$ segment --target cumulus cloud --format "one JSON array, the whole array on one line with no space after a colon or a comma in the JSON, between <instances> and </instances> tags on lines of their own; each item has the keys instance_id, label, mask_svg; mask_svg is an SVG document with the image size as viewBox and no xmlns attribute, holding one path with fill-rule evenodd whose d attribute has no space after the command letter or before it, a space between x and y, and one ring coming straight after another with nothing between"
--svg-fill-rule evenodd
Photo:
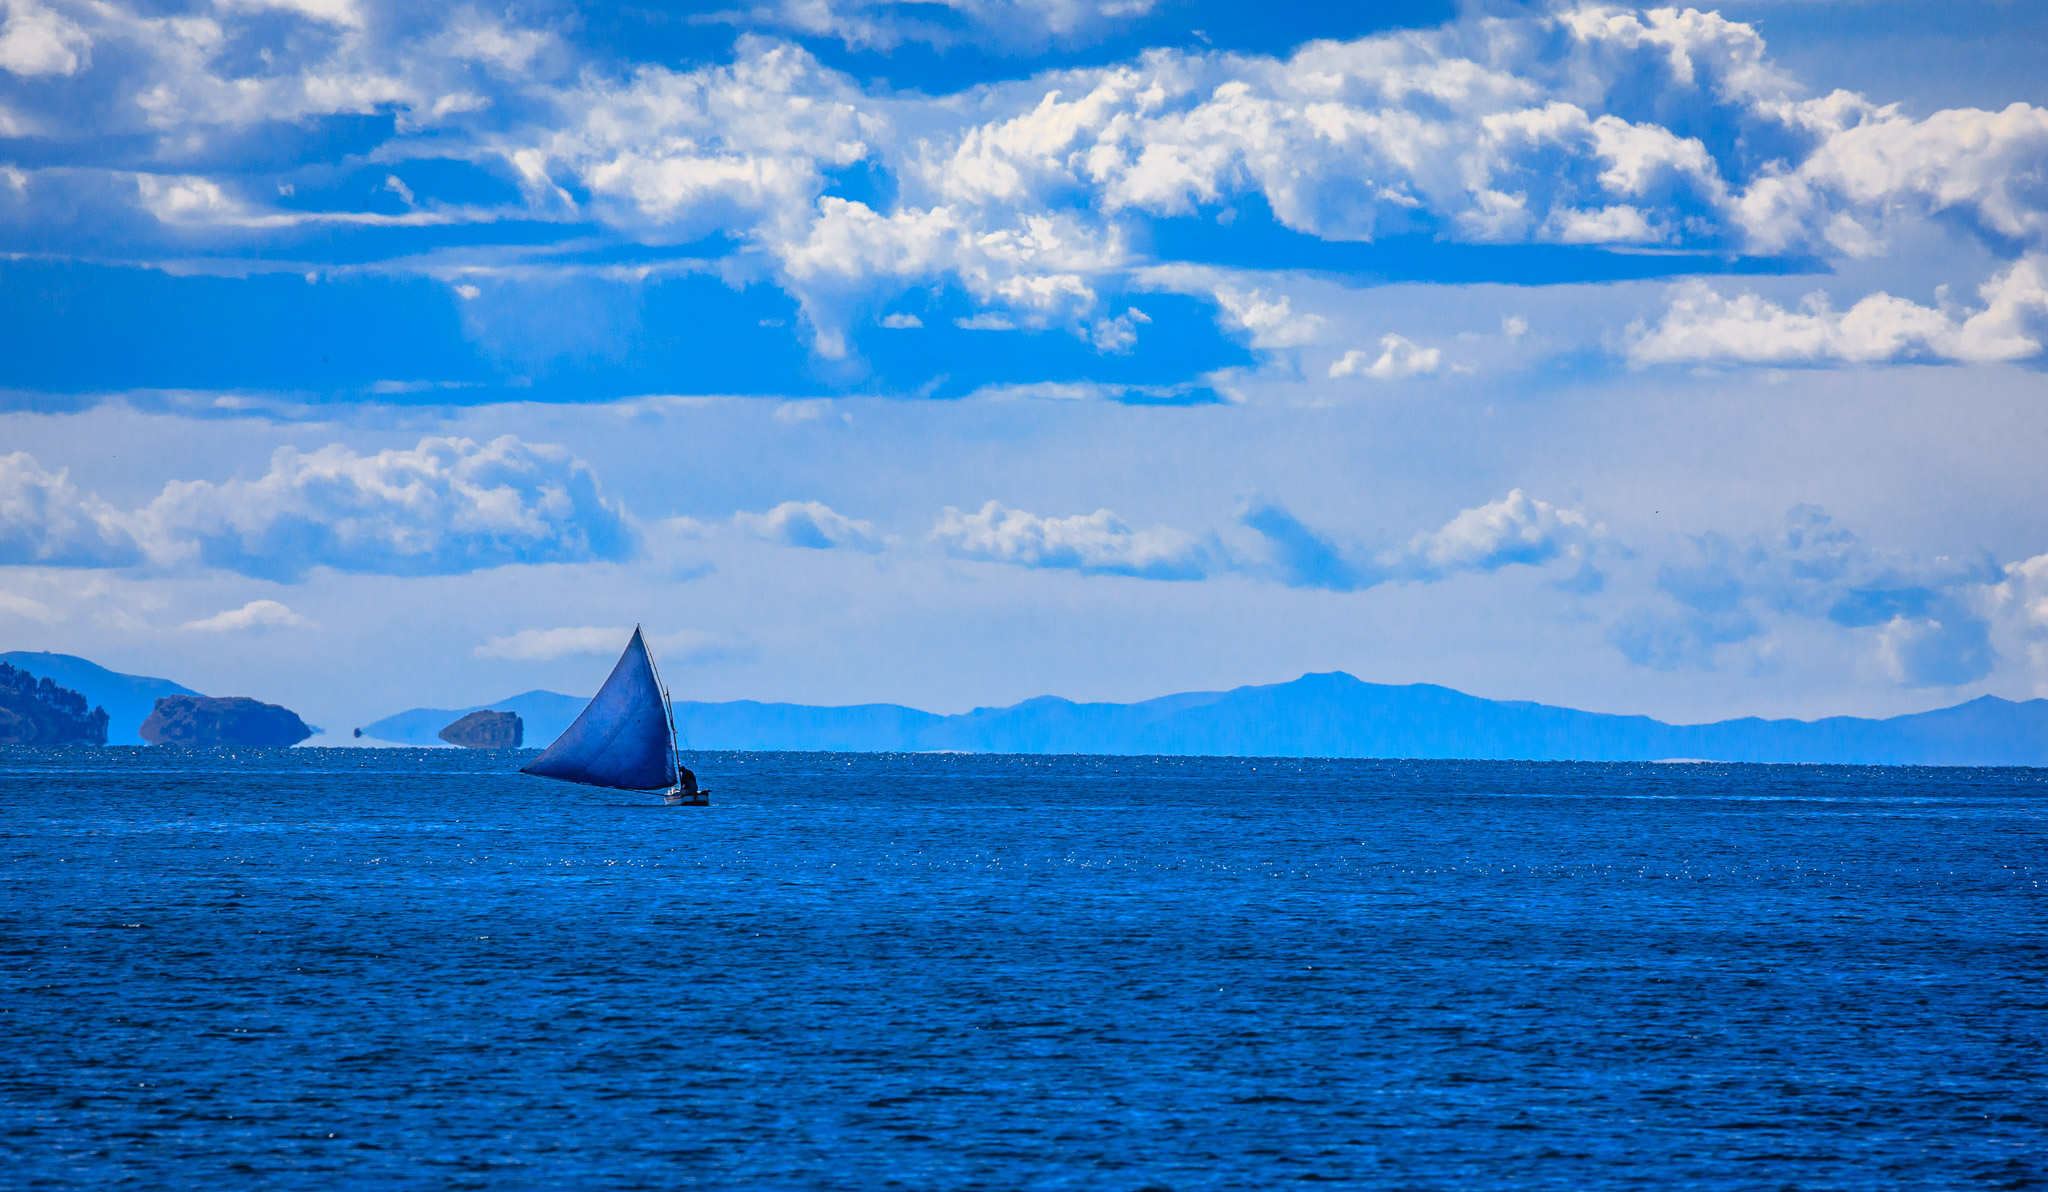
<instances>
[{"instance_id":1,"label":"cumulus cloud","mask_svg":"<svg viewBox=\"0 0 2048 1192\"><path fill-rule=\"evenodd\" d=\"M820 355L835 358L847 354L844 308L855 298L866 298L908 285L952 281L980 302L1002 308L980 316L992 328L1067 326L1085 338L1101 324L1090 319L1100 299L1090 279L1124 264L1129 255L1118 228L1095 226L1069 213L1029 214L1008 226L994 227L952 207L907 208L885 215L860 202L828 196L817 201L817 216L800 237L779 241L772 246L789 288L798 296ZM1109 347L1128 347L1128 340L1116 339Z\"/></svg>"},{"instance_id":2,"label":"cumulus cloud","mask_svg":"<svg viewBox=\"0 0 2048 1192\"><path fill-rule=\"evenodd\" d=\"M266 579L297 580L313 567L382 574L445 574L522 562L571 562L625 558L634 550L636 535L619 506L603 497L589 468L559 448L529 444L507 435L483 446L466 439L426 438L415 448L362 455L339 443L310 453L281 447L264 475L254 480L173 481L146 507L126 514L74 489L63 472L49 473L24 454L0 458L0 561L68 566L111 566L150 560L164 566L190 561Z\"/></svg>"},{"instance_id":3,"label":"cumulus cloud","mask_svg":"<svg viewBox=\"0 0 2048 1192\"><path fill-rule=\"evenodd\" d=\"M1606 531L1577 510L1563 509L1529 497L1518 487L1499 500L1461 512L1439 529L1415 535L1401 550L1380 555L1379 564L1393 574L1407 578L1441 579L1463 572L1491 572L1512 564L1539 565L1561 558L1585 561Z\"/></svg>"},{"instance_id":4,"label":"cumulus cloud","mask_svg":"<svg viewBox=\"0 0 2048 1192\"><path fill-rule=\"evenodd\" d=\"M1441 349L1424 348L1397 334L1388 334L1382 338L1379 352L1376 358L1369 353L1355 349L1347 352L1330 366L1327 374L1333 379L1356 375L1382 380L1396 380L1436 372L1441 360Z\"/></svg>"},{"instance_id":5,"label":"cumulus cloud","mask_svg":"<svg viewBox=\"0 0 2048 1192\"><path fill-rule=\"evenodd\" d=\"M380 574L450 574L510 564L616 560L631 556L637 540L621 509L602 495L593 471L561 448L526 443L509 434L482 445L465 438L424 437L415 448L364 455L338 443L307 454L290 447L277 449L266 474L253 480L172 482L137 518L147 534L166 556L193 555L206 565L264 578L297 580L313 567Z\"/></svg>"},{"instance_id":6,"label":"cumulus cloud","mask_svg":"<svg viewBox=\"0 0 2048 1192\"><path fill-rule=\"evenodd\" d=\"M249 631L278 627L301 627L310 625L309 621L278 601L260 598L235 609L225 610L210 617L186 622L180 627L185 630L220 633Z\"/></svg>"},{"instance_id":7,"label":"cumulus cloud","mask_svg":"<svg viewBox=\"0 0 2048 1192\"><path fill-rule=\"evenodd\" d=\"M29 454L18 452L0 456L0 564L75 567L126 566L141 561L143 553L121 513L97 497L82 493L70 482L68 470L47 471Z\"/></svg>"},{"instance_id":8,"label":"cumulus cloud","mask_svg":"<svg viewBox=\"0 0 2048 1192\"><path fill-rule=\"evenodd\" d=\"M942 200L988 206L1087 190L1104 210L1177 216L1253 193L1289 228L1335 239L1367 239L1393 232L1426 230L1460 239L1584 243L1676 243L1716 234L1730 200L1725 168L1699 138L1601 108L1626 106L1641 87L1693 103L1702 90L1734 113L1785 96L1788 84L1762 64L1762 43L1751 28L1711 15L1658 10L1641 16L1591 8L1552 16L1456 22L1438 29L1307 44L1285 59L1155 52L1137 63L1061 76L1057 90L1018 86L1001 91L1007 109L949 139L925 142L910 177Z\"/></svg>"},{"instance_id":9,"label":"cumulus cloud","mask_svg":"<svg viewBox=\"0 0 2048 1192\"><path fill-rule=\"evenodd\" d=\"M0 69L22 76L73 75L87 63L92 40L81 27L54 9L30 0L8 0L0 9L5 18L0 23Z\"/></svg>"},{"instance_id":10,"label":"cumulus cloud","mask_svg":"<svg viewBox=\"0 0 2048 1192\"><path fill-rule=\"evenodd\" d=\"M850 549L867 552L880 551L884 542L871 523L847 517L816 501L788 501L762 513L739 512L734 518L735 525L743 531L765 540L789 546L817 549Z\"/></svg>"},{"instance_id":11,"label":"cumulus cloud","mask_svg":"<svg viewBox=\"0 0 2048 1192\"><path fill-rule=\"evenodd\" d=\"M1914 687L1956 686L1988 675L1996 660L1985 615L1977 608L1988 585L2000 577L1988 562L1923 561L1873 548L1816 506L1800 505L1789 512L1783 530L1774 539L1739 542L1720 534L1697 538L1693 561L1660 566L1656 583L1667 603L1633 611L1610 629L1610 640L1633 662L1659 669L1713 666L1719 647L1755 639L1766 632L1765 618L1771 614L1820 621L1864 634L1876 656L1899 683Z\"/></svg>"},{"instance_id":12,"label":"cumulus cloud","mask_svg":"<svg viewBox=\"0 0 2048 1192\"><path fill-rule=\"evenodd\" d=\"M1558 508L1515 489L1499 500L1461 512L1440 528L1416 534L1401 546L1374 552L1346 547L1305 525L1285 509L1264 500L1250 504L1241 520L1261 535L1269 553L1267 569L1288 585L1351 592L1398 580L1437 582L1465 573L1490 573L1512 565L1540 566L1562 558L1588 565L1606 530L1578 511Z\"/></svg>"},{"instance_id":13,"label":"cumulus cloud","mask_svg":"<svg viewBox=\"0 0 2048 1192\"><path fill-rule=\"evenodd\" d=\"M1818 99L1780 102L1767 108L1784 125L1818 138L1818 144L1794 167L1775 162L1758 173L1735 203L1735 216L1752 243L1767 252L1787 247L1824 247L1851 256L1878 251L1881 228L1903 217L1946 213L1961 214L1992 237L2042 247L2048 238L2048 184L2044 184L2041 165L2048 160L2048 110L2017 102L1996 113L1973 108L1944 110L1919 121L1903 115L1897 105L1880 105L1855 94L1839 91Z\"/></svg>"},{"instance_id":14,"label":"cumulus cloud","mask_svg":"<svg viewBox=\"0 0 2048 1192\"><path fill-rule=\"evenodd\" d=\"M978 512L966 513L948 506L931 531L931 539L957 557L1003 562L1033 568L1059 569L1167 580L1200 580L1222 566L1214 545L1164 525L1135 530L1108 509L1066 517L1044 517L989 501Z\"/></svg>"},{"instance_id":15,"label":"cumulus cloud","mask_svg":"<svg viewBox=\"0 0 2048 1192\"><path fill-rule=\"evenodd\" d=\"M1926 213L1970 209L1992 236L2035 237L2048 204L2033 182L2048 154L2031 107L1913 122L1855 95L1806 99L1751 26L1709 12L1586 6L1303 46L1285 57L1156 50L1132 62L980 87L941 103L873 96L790 45L745 38L733 66L585 84L591 115L582 128L511 154L543 174L559 161L599 195L632 195L632 223L683 236L722 226L759 244L803 305L822 355L845 355L846 310L908 286L954 284L1017 326L1060 326L1111 351L1128 342L1096 309L1104 279L1139 263L1121 235L1129 216L1232 215L1241 197L1295 231L1340 241L1419 232L1447 239L1856 255L1877 250L1885 213L1902 201ZM1212 290L1221 318L1269 349L1307 342L1314 324L1255 287ZM836 36L882 38L871 3L809 3L775 8L775 20ZM898 190L893 208L825 195L823 173L857 161L888 171ZM1427 371L1430 350L1403 344L1345 356L1340 375L1397 376ZM1784 150L1768 159L1743 147L1752 141ZM958 0L959 15L999 9Z\"/></svg>"},{"instance_id":16,"label":"cumulus cloud","mask_svg":"<svg viewBox=\"0 0 2048 1192\"><path fill-rule=\"evenodd\" d=\"M561 114L552 127L496 139L495 145L537 198L570 200L557 186L557 174L588 188L599 215L642 231L681 240L724 229L742 231L804 220L805 213L823 189L823 172L865 159L883 123L864 109L852 80L823 66L798 46L743 36L733 64L678 71L655 65L641 66L623 80L588 74L555 99Z\"/></svg>"},{"instance_id":17,"label":"cumulus cloud","mask_svg":"<svg viewBox=\"0 0 2048 1192\"><path fill-rule=\"evenodd\" d=\"M629 64L569 40L571 26L459 6L401 6L350 0L225 0L203 8L1 0L0 70L36 73L46 94L0 112L0 122L74 151L63 166L5 175L31 221L70 221L70 202L100 183L186 253L209 232L234 249L307 223L444 224L511 218L601 230L616 243L677 244L715 237L732 249L720 266L734 283L770 280L796 299L821 357L851 356L853 329L904 324L875 314L907 289L963 291L992 325L1060 329L1106 353L1127 352L1146 335L1139 312L1106 304L1145 265L1145 219L1202 215L1227 240L1241 217L1336 242L1406 234L1485 244L1541 243L1846 257L1879 253L1900 220L1968 223L2004 258L2048 250L2048 109L1952 110L1917 119L1859 94L1812 96L1771 60L1756 28L1709 11L1588 4L1527 7L1349 40L1315 40L1281 56L1156 48L1130 60L996 81L942 97L863 83L770 29L882 49L908 41L1020 46L1084 40L1155 11L1158 0L757 0L719 14L743 29L726 61L696 65ZM2019 277L2005 303L1968 317L1875 294L1843 313L1688 290L1657 330L1640 335L1631 359L2008 359L2039 339ZM291 183L237 165L236 139L262 144L270 126L337 116L391 118L392 137L369 154L398 184L345 202L276 201ZM1313 342L1318 322L1267 284L1211 285L1219 321L1269 352ZM446 201L396 164L419 155L459 160L516 181L518 196L484 208ZM1337 375L1390 379L1430 372L1434 352L1404 340L1344 354ZM125 136L149 139L153 150L95 172L87 149ZM92 55L123 64L118 76L95 80ZM877 183L842 194L834 183L856 173Z\"/></svg>"},{"instance_id":18,"label":"cumulus cloud","mask_svg":"<svg viewBox=\"0 0 2048 1192\"><path fill-rule=\"evenodd\" d=\"M1824 292L1813 292L1791 311L1748 291L1729 298L1704 281L1692 281L1674 287L1668 308L1654 327L1633 326L1627 352L1632 364L1699 363L1789 364L1873 363L1912 359L1969 362L2022 360L2040 355L2048 328L2048 256L2029 254L1980 287L1983 308L1973 313L1927 307L1883 293L1868 295L1846 311L1836 312Z\"/></svg>"}]
</instances>

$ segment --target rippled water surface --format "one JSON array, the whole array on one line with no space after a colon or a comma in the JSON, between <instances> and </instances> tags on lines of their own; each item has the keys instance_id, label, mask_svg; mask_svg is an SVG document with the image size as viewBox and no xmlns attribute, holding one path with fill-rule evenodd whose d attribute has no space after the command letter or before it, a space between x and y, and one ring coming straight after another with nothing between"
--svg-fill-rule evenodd
<instances>
[{"instance_id":1,"label":"rippled water surface","mask_svg":"<svg viewBox=\"0 0 2048 1192\"><path fill-rule=\"evenodd\" d=\"M2048 1180L2048 995L2043 888L2048 771L760 754L698 755L715 806L700 810L516 776L511 754L296 750L214 755L112 750L0 753L0 1185L90 1187L1213 1189L1324 1181L1383 1188L2023 1188Z\"/></svg>"}]
</instances>

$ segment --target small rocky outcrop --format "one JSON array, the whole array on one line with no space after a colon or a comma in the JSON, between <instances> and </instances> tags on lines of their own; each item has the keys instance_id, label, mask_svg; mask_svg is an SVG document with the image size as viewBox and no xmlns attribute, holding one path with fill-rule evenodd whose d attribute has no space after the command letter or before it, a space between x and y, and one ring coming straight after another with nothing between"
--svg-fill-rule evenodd
<instances>
[{"instance_id":1,"label":"small rocky outcrop","mask_svg":"<svg viewBox=\"0 0 2048 1192\"><path fill-rule=\"evenodd\" d=\"M440 740L465 748L478 749L502 749L519 748L523 743L523 723L517 713L481 710L467 714L438 732Z\"/></svg>"},{"instance_id":2,"label":"small rocky outcrop","mask_svg":"<svg viewBox=\"0 0 2048 1192\"><path fill-rule=\"evenodd\" d=\"M77 691L59 686L46 676L39 680L31 673L0 662L0 744L52 745L79 742L105 745L109 715L103 708L94 707L89 712L86 698Z\"/></svg>"},{"instance_id":3,"label":"small rocky outcrop","mask_svg":"<svg viewBox=\"0 0 2048 1192\"><path fill-rule=\"evenodd\" d=\"M153 745L268 747L288 747L306 739L315 731L290 709L244 697L169 696L157 699L153 712L139 730L143 739Z\"/></svg>"}]
</instances>

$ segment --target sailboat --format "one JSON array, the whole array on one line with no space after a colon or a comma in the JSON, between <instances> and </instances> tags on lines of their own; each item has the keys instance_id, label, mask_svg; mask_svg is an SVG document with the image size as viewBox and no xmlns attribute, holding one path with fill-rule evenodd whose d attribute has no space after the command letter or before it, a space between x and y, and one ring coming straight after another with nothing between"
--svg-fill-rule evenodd
<instances>
[{"instance_id":1,"label":"sailboat","mask_svg":"<svg viewBox=\"0 0 2048 1192\"><path fill-rule=\"evenodd\" d=\"M579 716L541 755L520 769L522 773L586 785L634 791L662 791L669 805L709 806L709 791L698 789L694 774L680 764L671 700L656 671L638 625L611 675Z\"/></svg>"}]
</instances>

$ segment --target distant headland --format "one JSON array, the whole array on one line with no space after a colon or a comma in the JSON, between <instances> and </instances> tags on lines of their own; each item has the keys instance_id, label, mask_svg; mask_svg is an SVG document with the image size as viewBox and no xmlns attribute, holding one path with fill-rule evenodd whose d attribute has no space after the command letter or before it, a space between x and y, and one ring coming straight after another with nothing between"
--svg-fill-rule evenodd
<instances>
[{"instance_id":1,"label":"distant headland","mask_svg":"<svg viewBox=\"0 0 2048 1192\"><path fill-rule=\"evenodd\" d=\"M5 662L0 662L0 744L52 745L74 743L105 744L109 713L102 707L89 707L89 701L79 692Z\"/></svg>"},{"instance_id":2,"label":"distant headland","mask_svg":"<svg viewBox=\"0 0 2048 1192\"><path fill-rule=\"evenodd\" d=\"M316 732L289 709L243 697L211 698L165 679L118 673L72 655L19 651L0 654L0 669L13 676L28 676L27 683L6 679L0 692L0 744L52 744L70 742L125 745L166 744L202 747L283 747L299 743Z\"/></svg>"},{"instance_id":3,"label":"distant headland","mask_svg":"<svg viewBox=\"0 0 2048 1192\"><path fill-rule=\"evenodd\" d=\"M176 695L159 698L139 731L144 740L153 745L179 745L195 747L245 747L278 748L296 745L314 734L314 730L290 709L244 697L220 698Z\"/></svg>"}]
</instances>

